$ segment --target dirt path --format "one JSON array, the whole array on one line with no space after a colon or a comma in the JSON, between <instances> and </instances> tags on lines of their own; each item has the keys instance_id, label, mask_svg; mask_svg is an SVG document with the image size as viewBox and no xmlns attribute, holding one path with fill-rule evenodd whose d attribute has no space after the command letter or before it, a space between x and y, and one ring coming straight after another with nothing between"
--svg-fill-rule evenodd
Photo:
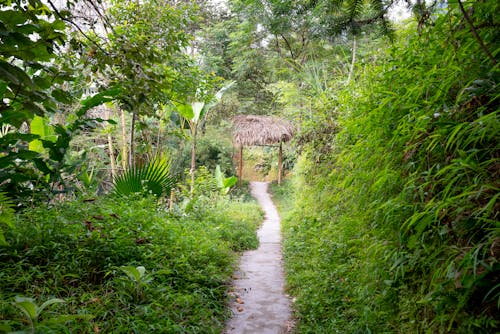
<instances>
[{"instance_id":1,"label":"dirt path","mask_svg":"<svg viewBox=\"0 0 500 334\"><path fill-rule=\"evenodd\" d=\"M234 295L235 299L232 306L234 317L227 323L226 334L279 334L288 332L290 313L290 303L288 298L284 293L284 281L282 265L280 219L277 211L267 191L268 183L264 182L251 182L251 193L257 200L265 212L265 219L258 233L260 244L259 249L245 252L241 257L239 271L235 273L234 288Z\"/></svg>"}]
</instances>

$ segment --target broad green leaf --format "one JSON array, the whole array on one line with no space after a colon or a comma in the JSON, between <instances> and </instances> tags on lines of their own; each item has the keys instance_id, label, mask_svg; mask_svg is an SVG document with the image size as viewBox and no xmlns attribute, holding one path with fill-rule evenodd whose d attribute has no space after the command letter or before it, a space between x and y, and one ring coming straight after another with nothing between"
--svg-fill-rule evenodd
<instances>
[{"instance_id":1,"label":"broad green leaf","mask_svg":"<svg viewBox=\"0 0 500 334\"><path fill-rule=\"evenodd\" d=\"M29 143L29 150L40 153L44 152L44 149L42 141L37 139Z\"/></svg>"},{"instance_id":2,"label":"broad green leaf","mask_svg":"<svg viewBox=\"0 0 500 334\"><path fill-rule=\"evenodd\" d=\"M124 266L119 268L126 273L129 278L136 282L140 282L145 273L145 267L141 266L136 267L132 266Z\"/></svg>"},{"instance_id":3,"label":"broad green leaf","mask_svg":"<svg viewBox=\"0 0 500 334\"><path fill-rule=\"evenodd\" d=\"M2 80L0 80L0 99L3 99L4 96L8 85L8 83Z\"/></svg>"},{"instance_id":4,"label":"broad green leaf","mask_svg":"<svg viewBox=\"0 0 500 334\"><path fill-rule=\"evenodd\" d=\"M37 115L42 116L46 113L42 106L41 106L38 104L28 100L24 100L26 101L23 101L22 105L25 111L30 117L30 118L34 116L32 115Z\"/></svg>"},{"instance_id":5,"label":"broad green leaf","mask_svg":"<svg viewBox=\"0 0 500 334\"><path fill-rule=\"evenodd\" d=\"M205 104L204 102L193 102L192 104L193 116L192 121L196 124L198 123L200 119L202 119L205 113L206 113Z\"/></svg>"},{"instance_id":6,"label":"broad green leaf","mask_svg":"<svg viewBox=\"0 0 500 334\"><path fill-rule=\"evenodd\" d=\"M13 304L21 310L29 319L33 321L37 318L37 307L33 299L32 298L22 297L17 296Z\"/></svg>"},{"instance_id":7,"label":"broad green leaf","mask_svg":"<svg viewBox=\"0 0 500 334\"><path fill-rule=\"evenodd\" d=\"M217 186L221 191L223 194L227 194L232 186L234 186L237 182L238 178L234 176L232 176L228 178L225 177L221 170L219 165L217 165L215 171L215 177Z\"/></svg>"},{"instance_id":8,"label":"broad green leaf","mask_svg":"<svg viewBox=\"0 0 500 334\"><path fill-rule=\"evenodd\" d=\"M232 176L228 178L225 178L224 182L224 186L225 188L229 188L233 186L237 183L238 179L236 176Z\"/></svg>"},{"instance_id":9,"label":"broad green leaf","mask_svg":"<svg viewBox=\"0 0 500 334\"><path fill-rule=\"evenodd\" d=\"M82 106L77 112L77 116L83 116L86 112L92 108L111 101L115 100L119 95L122 91L121 87L118 84L104 91L94 95L86 99L81 102Z\"/></svg>"},{"instance_id":10,"label":"broad green leaf","mask_svg":"<svg viewBox=\"0 0 500 334\"><path fill-rule=\"evenodd\" d=\"M30 78L22 69L7 62L0 60L0 75L3 79L11 82L12 84L22 86L27 86L31 88L34 86L32 81Z\"/></svg>"},{"instance_id":11,"label":"broad green leaf","mask_svg":"<svg viewBox=\"0 0 500 334\"><path fill-rule=\"evenodd\" d=\"M39 308L37 310L37 315L41 315L39 314L47 307L53 304L58 303L64 303L66 302L62 299L57 298L53 298L53 299L48 300L41 304Z\"/></svg>"},{"instance_id":12,"label":"broad green leaf","mask_svg":"<svg viewBox=\"0 0 500 334\"><path fill-rule=\"evenodd\" d=\"M70 104L73 100L73 98L71 94L61 89L56 89L52 92L52 96L56 99L56 101L66 104Z\"/></svg>"},{"instance_id":13,"label":"broad green leaf","mask_svg":"<svg viewBox=\"0 0 500 334\"><path fill-rule=\"evenodd\" d=\"M195 115L192 107L190 104L186 104L174 103L179 114L184 118L190 121L191 121L194 119Z\"/></svg>"},{"instance_id":14,"label":"broad green leaf","mask_svg":"<svg viewBox=\"0 0 500 334\"><path fill-rule=\"evenodd\" d=\"M42 140L50 141L55 143L58 137L54 134L54 130L52 126L51 126L46 118L35 116L32 121L30 125L31 134L34 134L40 136L40 139L34 140L29 143L29 150L41 153L45 150L43 146Z\"/></svg>"},{"instance_id":15,"label":"broad green leaf","mask_svg":"<svg viewBox=\"0 0 500 334\"><path fill-rule=\"evenodd\" d=\"M29 19L28 14L21 11L9 10L4 10L0 11L0 21L5 25L13 28L27 21Z\"/></svg>"},{"instance_id":16,"label":"broad green leaf","mask_svg":"<svg viewBox=\"0 0 500 334\"><path fill-rule=\"evenodd\" d=\"M7 109L2 111L2 117L0 117L0 124L9 124L18 127L26 121L31 119L33 117L33 113L31 111L24 108L9 108Z\"/></svg>"},{"instance_id":17,"label":"broad green leaf","mask_svg":"<svg viewBox=\"0 0 500 334\"><path fill-rule=\"evenodd\" d=\"M39 76L34 76L33 79L34 83L39 87L43 89L48 89L51 87L52 83L46 78Z\"/></svg>"}]
</instances>

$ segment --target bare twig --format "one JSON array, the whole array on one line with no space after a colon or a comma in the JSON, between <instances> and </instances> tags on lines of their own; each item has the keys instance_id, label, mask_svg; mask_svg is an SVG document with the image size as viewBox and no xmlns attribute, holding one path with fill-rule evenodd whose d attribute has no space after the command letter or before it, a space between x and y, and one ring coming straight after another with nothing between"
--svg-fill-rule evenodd
<instances>
[{"instance_id":1,"label":"bare twig","mask_svg":"<svg viewBox=\"0 0 500 334\"><path fill-rule=\"evenodd\" d=\"M76 23L69 19L61 15L61 14L51 0L47 0L47 1L53 10L56 15L62 20L69 23L75 27L81 34L93 44L101 51L105 54L109 55L98 43L84 32Z\"/></svg>"},{"instance_id":2,"label":"bare twig","mask_svg":"<svg viewBox=\"0 0 500 334\"><path fill-rule=\"evenodd\" d=\"M105 24L103 25L105 29L108 28L114 33L116 33L113 26L110 22L106 16L107 15L102 14L98 7L94 1L90 0L91 1L88 1L92 6L98 15Z\"/></svg>"},{"instance_id":3,"label":"bare twig","mask_svg":"<svg viewBox=\"0 0 500 334\"><path fill-rule=\"evenodd\" d=\"M290 44L286 38L283 34L280 34L280 35L285 42L287 46L288 50L289 49L292 59L295 59L295 54L294 56L293 50Z\"/></svg>"},{"instance_id":4,"label":"bare twig","mask_svg":"<svg viewBox=\"0 0 500 334\"><path fill-rule=\"evenodd\" d=\"M466 11L461 0L457 0L461 11L469 25L472 34L479 44L485 53L493 64L494 65L498 64L497 63L496 59L484 43L484 42L479 35L470 17Z\"/></svg>"}]
</instances>

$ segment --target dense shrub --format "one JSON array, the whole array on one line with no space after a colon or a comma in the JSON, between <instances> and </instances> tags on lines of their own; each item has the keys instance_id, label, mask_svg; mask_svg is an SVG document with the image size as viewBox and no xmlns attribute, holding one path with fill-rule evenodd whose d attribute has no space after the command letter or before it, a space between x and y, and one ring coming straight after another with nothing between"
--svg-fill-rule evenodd
<instances>
[{"instance_id":1,"label":"dense shrub","mask_svg":"<svg viewBox=\"0 0 500 334\"><path fill-rule=\"evenodd\" d=\"M113 333L219 333L228 314L225 306L226 294L236 259L234 251L256 246L255 229L261 219L261 214L255 203L246 203L220 196L208 206L199 205L203 213L195 211L176 215L158 207L154 198L104 198L83 200L30 210L18 216L14 228L7 231L6 238L10 245L0 249L0 315L0 332L9 326L12 331L25 328L21 311L13 304L16 296L32 297L38 305L55 297L64 299L65 303L50 306L45 309L36 327L40 332Z\"/></svg>"},{"instance_id":2,"label":"dense shrub","mask_svg":"<svg viewBox=\"0 0 500 334\"><path fill-rule=\"evenodd\" d=\"M235 167L233 163L233 156L230 129L228 123L221 123L217 125L206 126L205 131L201 131L197 141L196 158L196 165L207 167L212 173L218 164L225 175L235 175ZM191 150L189 141L187 141L177 150L173 164L174 174L178 174L190 168Z\"/></svg>"},{"instance_id":3,"label":"dense shrub","mask_svg":"<svg viewBox=\"0 0 500 334\"><path fill-rule=\"evenodd\" d=\"M462 16L452 7L447 15L433 17L433 26L422 30L420 35L407 31L416 31L415 26L402 34L394 46L366 67L357 82L336 93L334 103L316 111L327 113L334 108L338 114L336 130L323 135L319 130L316 138L304 146L295 171L295 205L285 222L285 257L290 291L296 297L297 333L492 333L499 329L500 282L498 206L499 154L498 138L499 120L500 74L469 29L463 26ZM489 1L476 5L474 19L477 26L488 21L487 12L497 5ZM487 28L481 33L493 55L499 54L498 31Z\"/></svg>"}]
</instances>

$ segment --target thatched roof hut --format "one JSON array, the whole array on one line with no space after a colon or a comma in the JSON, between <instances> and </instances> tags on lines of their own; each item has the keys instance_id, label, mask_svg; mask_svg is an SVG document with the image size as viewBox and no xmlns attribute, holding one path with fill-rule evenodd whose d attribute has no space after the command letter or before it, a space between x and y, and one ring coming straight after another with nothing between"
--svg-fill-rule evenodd
<instances>
[{"instance_id":1,"label":"thatched roof hut","mask_svg":"<svg viewBox=\"0 0 500 334\"><path fill-rule=\"evenodd\" d=\"M239 146L274 145L272 144L278 145L282 142L287 142L292 138L294 131L293 125L289 122L283 119L274 116L252 115L240 115L233 118L233 135L235 144Z\"/></svg>"},{"instance_id":2,"label":"thatched roof hut","mask_svg":"<svg viewBox=\"0 0 500 334\"><path fill-rule=\"evenodd\" d=\"M243 160L243 146L258 146L262 145L279 146L278 179L278 183L281 183L283 171L282 166L283 162L282 143L288 141L292 138L294 131L293 125L287 121L273 116L251 115L241 115L233 118L233 134L234 142L239 148L239 159L238 174L240 182L242 178Z\"/></svg>"}]
</instances>

